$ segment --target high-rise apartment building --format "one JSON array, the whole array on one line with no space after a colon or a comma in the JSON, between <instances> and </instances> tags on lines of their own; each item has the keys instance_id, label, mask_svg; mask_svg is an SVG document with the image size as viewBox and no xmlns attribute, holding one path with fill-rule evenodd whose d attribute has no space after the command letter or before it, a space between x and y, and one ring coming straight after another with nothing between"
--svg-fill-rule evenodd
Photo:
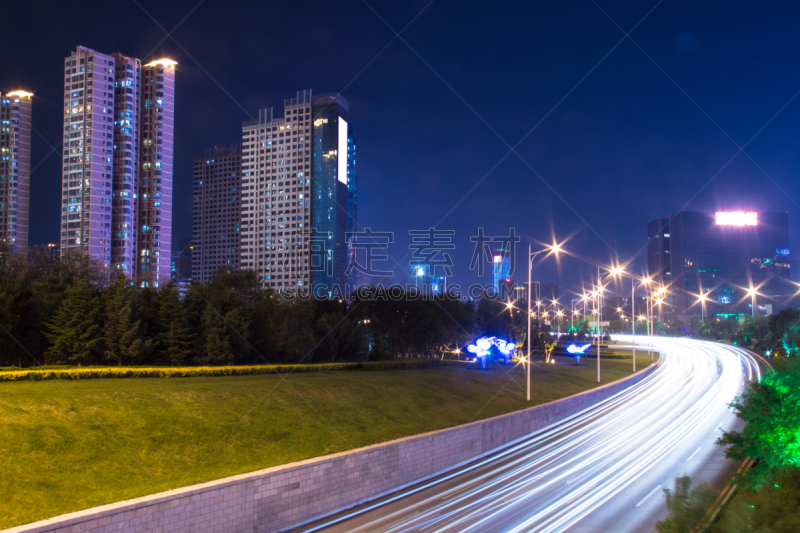
<instances>
[{"instance_id":1,"label":"high-rise apartment building","mask_svg":"<svg viewBox=\"0 0 800 533\"><path fill-rule=\"evenodd\" d=\"M216 147L206 151L206 157L194 160L193 232L192 241L192 268L191 279L205 284L220 267L230 267L238 271L240 260L240 237L242 181L242 155L239 145L225 147Z\"/></svg>"},{"instance_id":2,"label":"high-rise apartment building","mask_svg":"<svg viewBox=\"0 0 800 533\"><path fill-rule=\"evenodd\" d=\"M142 172L139 191L139 233L137 245L139 260L137 279L143 286L150 284L157 287L171 278L173 179L175 68L176 62L168 59L159 59L143 66L141 115L142 119L141 145L142 159Z\"/></svg>"},{"instance_id":3,"label":"high-rise apartment building","mask_svg":"<svg viewBox=\"0 0 800 533\"><path fill-rule=\"evenodd\" d=\"M130 277L135 277L137 265L137 199L141 160L140 144L137 139L140 129L140 117L141 61L115 52L112 56L115 62L114 77L114 137L112 183L112 214L111 263L116 269L126 272Z\"/></svg>"},{"instance_id":4,"label":"high-rise apartment building","mask_svg":"<svg viewBox=\"0 0 800 533\"><path fill-rule=\"evenodd\" d=\"M28 245L30 186L31 103L32 93L19 90L0 94L0 242L7 245L12 254L26 253Z\"/></svg>"},{"instance_id":5,"label":"high-rise apartment building","mask_svg":"<svg viewBox=\"0 0 800 533\"><path fill-rule=\"evenodd\" d=\"M172 179L175 61L163 59L142 65L140 60L117 53L106 55L80 45L65 61L64 144L62 182L61 256L92 258L106 266L125 273L141 285L157 287L170 279L172 214Z\"/></svg>"},{"instance_id":6,"label":"high-rise apartment building","mask_svg":"<svg viewBox=\"0 0 800 533\"><path fill-rule=\"evenodd\" d=\"M304 294L322 297L346 293L350 279L346 273L352 250L346 234L356 229L356 204L355 142L348 125L349 103L339 94L312 95L312 90L302 90L293 98L284 101L284 118L273 117L273 108L260 110L258 119L243 123L241 222L241 268L256 269L264 287Z\"/></svg>"}]
</instances>

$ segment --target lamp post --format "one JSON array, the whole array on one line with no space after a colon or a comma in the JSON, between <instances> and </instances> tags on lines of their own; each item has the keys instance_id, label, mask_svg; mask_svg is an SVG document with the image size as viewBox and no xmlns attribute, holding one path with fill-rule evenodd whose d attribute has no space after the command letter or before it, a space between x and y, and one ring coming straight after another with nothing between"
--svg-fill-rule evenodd
<instances>
[{"instance_id":1,"label":"lamp post","mask_svg":"<svg viewBox=\"0 0 800 533\"><path fill-rule=\"evenodd\" d=\"M699 297L699 301L701 302L701 327L703 323L704 325L704 314L705 302L707 298L704 292L702 292L702 287L701 289L701 293Z\"/></svg>"},{"instance_id":2,"label":"lamp post","mask_svg":"<svg viewBox=\"0 0 800 533\"><path fill-rule=\"evenodd\" d=\"M751 317L755 317L756 298L757 290L751 286L748 292L748 293L751 297Z\"/></svg>"},{"instance_id":3,"label":"lamp post","mask_svg":"<svg viewBox=\"0 0 800 533\"><path fill-rule=\"evenodd\" d=\"M631 282L632 288L631 306L632 314L631 312L632 328L632 348L633 368L633 372L637 371L636 370L635 347L635 328L636 324L635 309L635 292L636 284L633 278ZM647 286L653 280L649 277L645 277L639 284L640 286L643 285Z\"/></svg>"},{"instance_id":4,"label":"lamp post","mask_svg":"<svg viewBox=\"0 0 800 533\"><path fill-rule=\"evenodd\" d=\"M597 270L597 288L596 292L597 296L596 300L597 302L597 318L594 319L597 321L597 382L600 383L600 322L603 318L603 305L601 293L602 281L600 278L600 268L598 265Z\"/></svg>"},{"instance_id":5,"label":"lamp post","mask_svg":"<svg viewBox=\"0 0 800 533\"><path fill-rule=\"evenodd\" d=\"M651 357L651 362L653 359L653 353L652 340L654 332L653 317L653 295L652 290L649 295L648 302L648 350Z\"/></svg>"},{"instance_id":6,"label":"lamp post","mask_svg":"<svg viewBox=\"0 0 800 533\"><path fill-rule=\"evenodd\" d=\"M575 314L574 307L574 306L575 298L571 299L571 325L570 331L574 336L574 312Z\"/></svg>"},{"instance_id":7,"label":"lamp post","mask_svg":"<svg viewBox=\"0 0 800 533\"><path fill-rule=\"evenodd\" d=\"M533 253L529 242L528 265L528 294L527 302L528 306L527 313L527 374L527 401L530 401L530 376L531 354L531 299L532 285L531 278L533 262L537 255L548 250L557 253L560 249L560 245L556 244L548 249L541 250ZM540 301L537 295L537 320L541 328L540 311Z\"/></svg>"}]
</instances>

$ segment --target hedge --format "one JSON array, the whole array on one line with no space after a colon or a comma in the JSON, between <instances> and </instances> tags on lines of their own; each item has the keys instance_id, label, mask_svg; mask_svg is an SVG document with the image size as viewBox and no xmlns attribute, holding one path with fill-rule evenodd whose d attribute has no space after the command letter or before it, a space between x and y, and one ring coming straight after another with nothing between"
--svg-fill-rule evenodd
<instances>
[{"instance_id":1,"label":"hedge","mask_svg":"<svg viewBox=\"0 0 800 533\"><path fill-rule=\"evenodd\" d=\"M75 380L84 379L123 378L164 378L187 377L208 377L271 374L284 374L302 372L361 370L376 371L421 369L439 366L440 361L436 359L416 359L412 360L395 360L372 362L329 363L321 364L277 365L182 367L101 367L87 368L75 367L67 369L0 371L0 382L21 381L38 381L50 379Z\"/></svg>"}]
</instances>

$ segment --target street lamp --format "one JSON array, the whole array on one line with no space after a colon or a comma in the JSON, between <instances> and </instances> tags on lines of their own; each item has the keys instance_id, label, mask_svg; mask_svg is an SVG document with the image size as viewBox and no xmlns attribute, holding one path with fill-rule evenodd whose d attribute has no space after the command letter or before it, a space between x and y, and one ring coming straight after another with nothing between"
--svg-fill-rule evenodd
<instances>
[{"instance_id":1,"label":"street lamp","mask_svg":"<svg viewBox=\"0 0 800 533\"><path fill-rule=\"evenodd\" d=\"M701 289L701 293L699 296L699 300L697 301L701 302L701 326L704 322L704 314L705 302L707 298L704 292L702 292L702 287Z\"/></svg>"},{"instance_id":2,"label":"street lamp","mask_svg":"<svg viewBox=\"0 0 800 533\"><path fill-rule=\"evenodd\" d=\"M631 282L632 288L631 306L632 314L632 350L633 368L633 372L637 371L636 370L635 347L635 329L636 325L635 312L635 292L636 284L633 278ZM645 277L638 285L648 285L653 280L649 277Z\"/></svg>"},{"instance_id":3,"label":"street lamp","mask_svg":"<svg viewBox=\"0 0 800 533\"><path fill-rule=\"evenodd\" d=\"M528 303L527 324L527 401L530 401L530 375L531 353L530 343L531 331L531 300L532 284L531 277L533 262L536 256L542 252L549 251L557 254L560 250L560 245L556 244L550 247L533 253L529 242L528 265L528 295L527 302ZM537 298L537 320L541 326L539 308L540 302Z\"/></svg>"},{"instance_id":4,"label":"street lamp","mask_svg":"<svg viewBox=\"0 0 800 533\"><path fill-rule=\"evenodd\" d=\"M748 292L748 293L751 297L751 305L752 317L756 316L755 315L756 299L755 299L757 292L755 288L751 286Z\"/></svg>"}]
</instances>

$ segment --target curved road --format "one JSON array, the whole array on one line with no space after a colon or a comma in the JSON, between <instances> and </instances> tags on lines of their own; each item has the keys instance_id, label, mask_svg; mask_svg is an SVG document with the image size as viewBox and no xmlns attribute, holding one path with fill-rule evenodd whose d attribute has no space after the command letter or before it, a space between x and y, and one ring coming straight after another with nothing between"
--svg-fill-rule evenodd
<instances>
[{"instance_id":1,"label":"curved road","mask_svg":"<svg viewBox=\"0 0 800 533\"><path fill-rule=\"evenodd\" d=\"M442 532L555 532L559 531L582 532L653 532L655 522L666 515L662 487L672 488L675 476L687 474L721 488L738 464L725 459L722 448L713 444L722 432L738 426L738 420L727 406L749 381L760 377L759 363L744 350L696 340L653 338L654 348L662 354L661 364L637 384L603 402L447 474L303 526L297 531ZM641 350L646 338L637 337L637 349ZM614 336L615 340L630 342L630 337ZM430 453L448 453L444 449Z\"/></svg>"}]
</instances>

